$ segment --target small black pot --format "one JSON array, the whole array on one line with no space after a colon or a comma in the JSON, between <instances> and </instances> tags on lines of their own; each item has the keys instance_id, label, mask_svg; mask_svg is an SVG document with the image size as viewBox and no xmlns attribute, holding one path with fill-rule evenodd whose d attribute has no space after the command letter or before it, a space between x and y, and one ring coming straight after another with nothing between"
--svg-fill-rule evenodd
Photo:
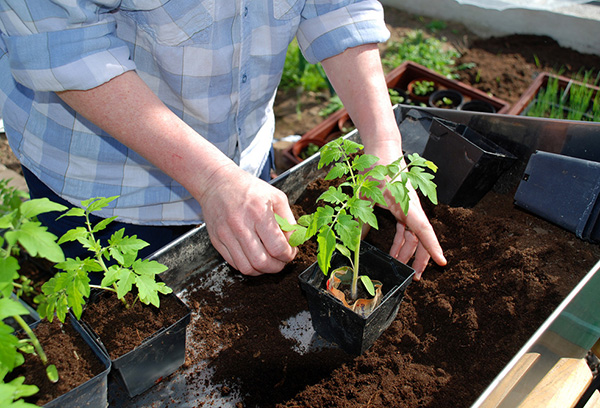
<instances>
[{"instance_id":1,"label":"small black pot","mask_svg":"<svg viewBox=\"0 0 600 408\"><path fill-rule=\"evenodd\" d=\"M129 352L115 359L111 360L114 372L119 374L118 378L125 387L130 397L138 395L149 389L164 378L176 371L185 362L185 350L186 328L191 318L191 310L172 292L168 297L172 297L184 307L187 313L171 326L163 328L144 340L142 344ZM81 322L84 327L102 348L106 351L101 339L95 332L92 327L84 321Z\"/></svg>"},{"instance_id":2,"label":"small black pot","mask_svg":"<svg viewBox=\"0 0 600 408\"><path fill-rule=\"evenodd\" d=\"M496 109L491 103L481 100L472 100L462 104L459 110L468 111L480 112L487 113L496 113Z\"/></svg>"},{"instance_id":3,"label":"small black pot","mask_svg":"<svg viewBox=\"0 0 600 408\"><path fill-rule=\"evenodd\" d=\"M326 277L316 263L303 272L299 276L300 285L306 295L314 329L319 335L327 340L335 343L348 353L358 355L368 350L395 318L407 287L410 283L414 274L413 269L366 242L362 242L360 258L361 266L361 274L368 275L371 279L381 281L383 285L383 297L381 302L368 317L363 317L344 306L343 303L325 290ZM347 259L339 253L335 253L332 259L332 269L348 264Z\"/></svg>"},{"instance_id":4,"label":"small black pot","mask_svg":"<svg viewBox=\"0 0 600 408\"><path fill-rule=\"evenodd\" d=\"M428 100L429 106L436 108L451 109L459 109L463 102L464 98L462 94L458 91L451 89L445 89L436 91L430 96ZM448 98L452 103L448 105L444 104L440 105L440 103L444 98Z\"/></svg>"},{"instance_id":5,"label":"small black pot","mask_svg":"<svg viewBox=\"0 0 600 408\"><path fill-rule=\"evenodd\" d=\"M111 362L108 356L90 336L79 323L79 321L69 313L69 321L75 330L79 333L101 362L105 368L102 372L86 382L49 402L44 405L45 408L56 408L71 407L75 408L92 407L106 407L108 404L108 382L107 378L111 367ZM40 322L39 320L29 327L35 328Z\"/></svg>"}]
</instances>

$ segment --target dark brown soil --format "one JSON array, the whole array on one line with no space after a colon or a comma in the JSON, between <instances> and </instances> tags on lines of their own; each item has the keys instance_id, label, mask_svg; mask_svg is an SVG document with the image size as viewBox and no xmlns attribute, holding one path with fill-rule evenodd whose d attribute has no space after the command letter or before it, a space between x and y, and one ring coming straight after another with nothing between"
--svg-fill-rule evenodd
<instances>
[{"instance_id":1,"label":"dark brown soil","mask_svg":"<svg viewBox=\"0 0 600 408\"><path fill-rule=\"evenodd\" d=\"M191 307L199 314L199 323L188 327L193 344L206 344L205 350L195 349L188 354L188 364L194 365L197 359L210 359L210 368L214 369L213 383L225 384L224 395L236 389L245 396L243 407L463 407L471 404L575 285L600 257L599 246L578 240L571 234L514 207L511 196L490 193L474 209L452 208L444 205L428 208L432 223L444 248L449 264L444 269L430 264L421 281L411 283L397 318L370 350L358 358L333 348L301 355L291 349L295 342L281 336L280 325L308 307L298 286L297 275L315 260L315 244L310 242L301 247L299 256L278 275L244 279L228 286L222 295L206 290L190 290ZM371 232L367 240L384 250L388 251L395 223L383 217L381 230ZM323 191L325 182L310 184L305 197L293 208L298 216L309 210L316 195ZM187 379L189 389L194 390L193 375Z\"/></svg>"},{"instance_id":2,"label":"dark brown soil","mask_svg":"<svg viewBox=\"0 0 600 408\"><path fill-rule=\"evenodd\" d=\"M131 307L126 308L122 302L112 295L99 295L97 301L89 303L81 317L96 333L105 346L110 356L114 360L132 350L161 329L167 328L174 324L186 314L187 310L172 296L160 296L160 309L150 305L145 305L138 301ZM131 305L134 297L129 293L125 298Z\"/></svg>"},{"instance_id":3,"label":"dark brown soil","mask_svg":"<svg viewBox=\"0 0 600 408\"><path fill-rule=\"evenodd\" d=\"M41 390L26 401L41 406L84 383L104 371L105 367L83 339L68 322L62 325L56 318L51 324L46 320L41 321L34 331L41 343L50 363L56 365L59 375L59 381L54 384L49 381L46 375L45 367L37 356L32 354L26 355L25 363L13 371L11 375L18 376L22 375L26 378L25 383L37 385Z\"/></svg>"}]
</instances>

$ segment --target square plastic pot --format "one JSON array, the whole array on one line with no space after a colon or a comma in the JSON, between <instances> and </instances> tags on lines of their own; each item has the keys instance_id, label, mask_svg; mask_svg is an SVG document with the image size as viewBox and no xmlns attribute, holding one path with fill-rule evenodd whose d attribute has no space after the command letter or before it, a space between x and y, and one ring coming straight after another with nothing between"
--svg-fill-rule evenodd
<instances>
[{"instance_id":1,"label":"square plastic pot","mask_svg":"<svg viewBox=\"0 0 600 408\"><path fill-rule=\"evenodd\" d=\"M462 124L458 124L434 117L429 128L430 134L422 156L434 162L438 167L435 180L439 202L456 207L473 207L492 188L502 173L508 169L516 160L515 156L482 135Z\"/></svg>"},{"instance_id":2,"label":"square plastic pot","mask_svg":"<svg viewBox=\"0 0 600 408\"><path fill-rule=\"evenodd\" d=\"M143 340L142 344L129 352L115 359L111 360L114 371L118 376L117 378L121 381L130 397L138 395L149 389L164 378L177 370L185 361L186 330L191 318L191 310L174 294L172 293L166 296L172 297L186 309L187 313L175 323L156 332L151 336ZM109 355L101 339L89 324L84 321L82 324L104 351Z\"/></svg>"},{"instance_id":3,"label":"square plastic pot","mask_svg":"<svg viewBox=\"0 0 600 408\"><path fill-rule=\"evenodd\" d=\"M395 318L407 287L410 283L414 274L414 270L364 241L361 245L361 273L383 283L383 297L381 302L368 317L364 317L345 307L340 300L328 293L325 288L326 277L316 263L303 272L299 276L300 285L306 296L314 329L321 337L336 344L347 353L360 355L370 348ZM335 253L332 259L332 269L348 264L347 260L340 253Z\"/></svg>"},{"instance_id":4,"label":"square plastic pot","mask_svg":"<svg viewBox=\"0 0 600 408\"><path fill-rule=\"evenodd\" d=\"M73 316L69 313L69 320L74 329L78 332L92 350L95 355L105 368L103 371L91 379L66 393L45 404L44 407L49 408L62 408L67 407L71 408L96 407L108 407L108 383L107 379L111 366L111 362L108 356L105 352ZM31 325L33 329L40 323L39 319L37 322Z\"/></svg>"},{"instance_id":5,"label":"square plastic pot","mask_svg":"<svg viewBox=\"0 0 600 408\"><path fill-rule=\"evenodd\" d=\"M600 192L600 163L593 161L552 153L538 151L531 155L515 196L515 204L527 210L576 234L579 238L596 242L600 240L600 227L598 220L600 209L600 203L598 199Z\"/></svg>"}]
</instances>

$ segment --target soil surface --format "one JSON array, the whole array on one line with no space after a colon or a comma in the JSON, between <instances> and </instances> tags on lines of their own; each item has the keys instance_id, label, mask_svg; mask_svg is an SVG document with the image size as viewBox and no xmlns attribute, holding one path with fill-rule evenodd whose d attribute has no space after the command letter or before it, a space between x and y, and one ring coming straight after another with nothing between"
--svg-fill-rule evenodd
<instances>
[{"instance_id":1,"label":"soil surface","mask_svg":"<svg viewBox=\"0 0 600 408\"><path fill-rule=\"evenodd\" d=\"M86 322L97 334L105 346L111 359L115 360L129 352L160 331L170 327L189 312L184 307L174 296L160 295L160 308L143 304L138 300L133 305L134 295L128 294L125 298L131 307L127 307L115 296L98 296L98 300L88 304L82 316L82 321Z\"/></svg>"},{"instance_id":2,"label":"soil surface","mask_svg":"<svg viewBox=\"0 0 600 408\"><path fill-rule=\"evenodd\" d=\"M245 396L239 407L466 407L472 403L600 257L600 247L579 240L572 234L520 210L513 205L512 195L491 192L473 209L425 205L448 260L447 267L429 266L421 281L410 283L397 317L370 350L360 356L351 356L336 348L298 353L296 339L283 337L281 327L290 324L295 317L307 309L306 300L299 289L297 275L316 260L316 243L309 242L301 246L299 256L278 275L236 279L221 292L211 289L198 289L190 282L189 300L195 317L188 329L191 344L202 346L189 348L187 366L191 367L206 359L214 372L211 382L222 385L220 391L223 397L235 392ZM379 215L380 231L372 230L366 240L388 252L396 223L382 211ZM319 181L310 185L293 209L297 216L314 211L314 199L327 188L327 183ZM186 377L188 392L194 393L198 382L206 380L199 371Z\"/></svg>"},{"instance_id":3,"label":"soil surface","mask_svg":"<svg viewBox=\"0 0 600 408\"><path fill-rule=\"evenodd\" d=\"M41 406L72 390L106 370L107 369L84 340L75 330L69 322L62 324L56 319L51 323L43 319L34 331L46 354L49 362L57 367L59 378L58 383L51 383L45 374L45 368L40 359L34 354L26 354L24 364L16 368L9 376L18 376L22 375L26 377L25 384L36 384L40 390L26 401Z\"/></svg>"}]
</instances>

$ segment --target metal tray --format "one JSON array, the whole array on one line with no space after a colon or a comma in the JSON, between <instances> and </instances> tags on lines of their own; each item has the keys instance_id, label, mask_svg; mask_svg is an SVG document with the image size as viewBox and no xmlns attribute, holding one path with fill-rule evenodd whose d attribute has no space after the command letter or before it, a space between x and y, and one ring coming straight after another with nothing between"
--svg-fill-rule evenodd
<instances>
[{"instance_id":1,"label":"metal tray","mask_svg":"<svg viewBox=\"0 0 600 408\"><path fill-rule=\"evenodd\" d=\"M418 108L428 113L470 127L517 156L517 162L495 184L494 189L499 192L511 192L520 181L530 155L538 149L591 160L600 161L600 123L577 122L495 114L427 108ZM534 348L546 356L542 361L553 361L561 357L584 357L586 352L600 335L600 316L597 312L600 308L600 274L596 265L588 274L491 384L473 406L482 407L510 370L527 351ZM154 253L149 257L165 264L170 268L160 277L185 300L185 283L193 277L214 283L223 269L228 267L210 243L206 229L202 225ZM111 391L110 407L133 407L166 406L166 401L171 401L167 406L194 407L234 407L239 400L235 395L221 397L216 385L210 383L210 373L206 373L205 388L186 393L186 371L201 371L203 367L189 367L165 380L158 386L131 400L118 389ZM297 199L309 182L322 175L317 169L317 156L312 156L271 182L287 194L291 203ZM328 345L316 343L307 321L298 321L298 331L292 334L309 347L325 347ZM564 338L580 345L576 348L558 349L548 347L548 334L551 330L553 339ZM528 386L517 384L506 397L512 404L520 398ZM411 107L397 104L394 109L399 124ZM536 372L538 376L548 370L552 365L542 364ZM360 135L355 131L346 136L360 141ZM522 381L531 382L532 378L526 377ZM189 400L183 400L181 395L186 395Z\"/></svg>"}]
</instances>

